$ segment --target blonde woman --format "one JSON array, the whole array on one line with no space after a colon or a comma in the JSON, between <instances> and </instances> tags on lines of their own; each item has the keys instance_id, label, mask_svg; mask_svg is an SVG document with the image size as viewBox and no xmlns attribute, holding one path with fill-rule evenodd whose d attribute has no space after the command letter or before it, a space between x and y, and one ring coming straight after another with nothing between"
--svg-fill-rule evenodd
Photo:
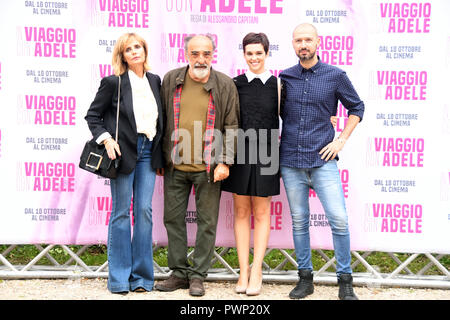
<instances>
[{"instance_id":1,"label":"blonde woman","mask_svg":"<svg viewBox=\"0 0 450 320\"><path fill-rule=\"evenodd\" d=\"M143 292L152 290L154 282L152 242L152 197L156 175L163 167L161 144L163 121L161 102L159 93L161 81L159 76L148 72L148 47L146 41L136 33L126 33L118 39L113 52L112 63L115 75L109 76L102 79L97 93L85 117L92 134L97 143L105 145L109 158L122 157L117 178L111 180L112 210L108 228L108 265L109 271L107 288L113 293L125 294L131 291ZM118 141L114 140L116 125L117 100L120 99L118 134ZM131 239L130 206L133 198L133 236ZM120 97L118 97L119 76L121 80Z\"/></svg>"}]
</instances>

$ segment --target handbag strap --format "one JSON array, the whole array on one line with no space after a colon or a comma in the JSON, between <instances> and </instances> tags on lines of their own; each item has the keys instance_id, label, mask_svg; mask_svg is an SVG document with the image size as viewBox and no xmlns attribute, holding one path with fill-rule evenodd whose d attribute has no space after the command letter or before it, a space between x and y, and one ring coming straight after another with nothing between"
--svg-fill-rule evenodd
<instances>
[{"instance_id":1,"label":"handbag strap","mask_svg":"<svg viewBox=\"0 0 450 320\"><path fill-rule=\"evenodd\" d=\"M118 129L119 119L120 101L120 94L121 82L121 78L119 74L118 79L119 82L118 87L118 99L117 106L116 123L115 140L118 144Z\"/></svg>"}]
</instances>

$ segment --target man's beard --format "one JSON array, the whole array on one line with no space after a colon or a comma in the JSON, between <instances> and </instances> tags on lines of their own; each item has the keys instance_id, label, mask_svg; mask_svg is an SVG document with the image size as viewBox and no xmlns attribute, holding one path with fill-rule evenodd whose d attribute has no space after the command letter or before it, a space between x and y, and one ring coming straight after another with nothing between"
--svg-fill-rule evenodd
<instances>
[{"instance_id":1,"label":"man's beard","mask_svg":"<svg viewBox=\"0 0 450 320\"><path fill-rule=\"evenodd\" d=\"M307 61L313 59L315 55L316 51L312 52L309 52L305 55L303 55L299 52L302 51L302 50L304 49L300 50L297 54L298 58L299 56L300 61Z\"/></svg>"},{"instance_id":2,"label":"man's beard","mask_svg":"<svg viewBox=\"0 0 450 320\"><path fill-rule=\"evenodd\" d=\"M210 70L210 66L206 64L202 64L196 63L192 68L193 73L197 78L202 79L206 78L209 74Z\"/></svg>"}]
</instances>

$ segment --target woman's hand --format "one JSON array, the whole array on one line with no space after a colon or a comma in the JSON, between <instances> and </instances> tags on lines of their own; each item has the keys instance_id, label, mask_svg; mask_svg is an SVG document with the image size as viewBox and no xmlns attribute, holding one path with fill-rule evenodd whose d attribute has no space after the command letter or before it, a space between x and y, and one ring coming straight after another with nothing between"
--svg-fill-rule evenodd
<instances>
[{"instance_id":1,"label":"woman's hand","mask_svg":"<svg viewBox=\"0 0 450 320\"><path fill-rule=\"evenodd\" d=\"M112 138L107 138L109 139L105 139L104 142L103 142L107 151L108 156L111 160L115 160L116 158L116 151L118 155L121 156L120 148L117 142Z\"/></svg>"},{"instance_id":2,"label":"woman's hand","mask_svg":"<svg viewBox=\"0 0 450 320\"><path fill-rule=\"evenodd\" d=\"M332 116L331 115L330 120L333 126L333 128L336 128L337 122L337 118L336 116Z\"/></svg>"}]
</instances>

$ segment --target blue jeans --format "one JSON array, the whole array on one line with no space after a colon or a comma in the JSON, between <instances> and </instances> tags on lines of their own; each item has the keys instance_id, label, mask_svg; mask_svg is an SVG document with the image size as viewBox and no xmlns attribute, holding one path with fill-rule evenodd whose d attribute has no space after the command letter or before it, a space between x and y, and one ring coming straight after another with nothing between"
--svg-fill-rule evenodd
<instances>
[{"instance_id":1,"label":"blue jeans","mask_svg":"<svg viewBox=\"0 0 450 320\"><path fill-rule=\"evenodd\" d=\"M332 231L333 243L337 265L336 272L338 275L342 273L352 273L351 267L350 236L348 228L348 222L342 186L339 171L335 160L330 160L323 167L304 169L281 166L281 172L291 212L293 229L293 237L298 266L298 269L306 269L313 270L311 259L311 253L309 229L310 224L309 193L310 188L314 189L323 207Z\"/></svg>"},{"instance_id":2,"label":"blue jeans","mask_svg":"<svg viewBox=\"0 0 450 320\"><path fill-rule=\"evenodd\" d=\"M120 292L134 290L141 287L148 291L152 290L154 282L152 238L152 198L156 175L151 166L151 149L152 143L144 135L139 135L137 143L137 161L135 169L129 174L118 174L117 178L111 180L112 210L108 228L108 267L109 271L107 288L112 292ZM133 196L133 215L134 219L133 236L131 236L130 207Z\"/></svg>"}]
</instances>

